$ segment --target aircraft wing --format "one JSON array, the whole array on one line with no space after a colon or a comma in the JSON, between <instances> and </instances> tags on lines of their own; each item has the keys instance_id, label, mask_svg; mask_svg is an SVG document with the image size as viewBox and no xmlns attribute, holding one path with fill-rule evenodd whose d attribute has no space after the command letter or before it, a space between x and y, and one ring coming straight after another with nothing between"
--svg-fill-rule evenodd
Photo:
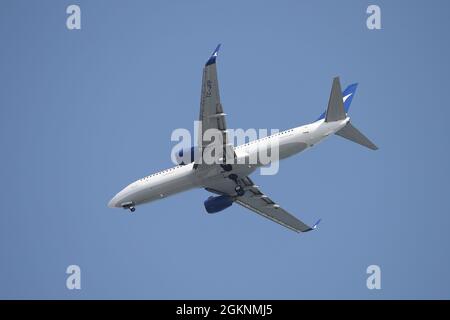
<instances>
[{"instance_id":1,"label":"aircraft wing","mask_svg":"<svg viewBox=\"0 0 450 320\"><path fill-rule=\"evenodd\" d=\"M261 191L259 187L255 185L249 177L245 177L239 180L244 189L246 193L242 196L237 196L235 190L234 192L235 183L228 179L222 179L216 183L213 182L211 186L207 186L206 190L219 194L224 194L232 196L235 202L246 208L251 210L264 217L292 230L298 232L307 232L315 229L320 221L320 220L311 227L301 221L282 208Z\"/></svg>"},{"instance_id":2,"label":"aircraft wing","mask_svg":"<svg viewBox=\"0 0 450 320\"><path fill-rule=\"evenodd\" d=\"M224 155L230 154L225 152L231 152L234 157L234 152L231 145L228 144L226 120L226 115L223 110L220 100L219 87L217 75L216 60L220 47L220 43L206 63L203 72L201 95L200 111L199 120L201 123L198 134L198 145L204 150L215 141L204 141L203 137L205 132L210 129L218 130L218 135L222 137L221 141L217 142L222 144L224 148Z\"/></svg>"}]
</instances>

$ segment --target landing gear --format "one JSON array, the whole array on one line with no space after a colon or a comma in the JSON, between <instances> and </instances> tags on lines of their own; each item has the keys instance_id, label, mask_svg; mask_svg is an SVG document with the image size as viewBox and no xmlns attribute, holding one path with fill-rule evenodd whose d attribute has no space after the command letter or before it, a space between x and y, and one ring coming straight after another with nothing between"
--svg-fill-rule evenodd
<instances>
[{"instance_id":1,"label":"landing gear","mask_svg":"<svg viewBox=\"0 0 450 320\"><path fill-rule=\"evenodd\" d=\"M133 202L126 202L128 203L123 203L122 206L124 209L128 209L131 211L129 212L134 212L135 210L135 205L134 207L135 203Z\"/></svg>"},{"instance_id":2,"label":"landing gear","mask_svg":"<svg viewBox=\"0 0 450 320\"><path fill-rule=\"evenodd\" d=\"M230 164L221 164L221 167L227 172L232 171L232 165Z\"/></svg>"},{"instance_id":3,"label":"landing gear","mask_svg":"<svg viewBox=\"0 0 450 320\"><path fill-rule=\"evenodd\" d=\"M243 188L239 183L235 188L235 190L238 196L243 196L245 194L245 190Z\"/></svg>"},{"instance_id":4,"label":"landing gear","mask_svg":"<svg viewBox=\"0 0 450 320\"><path fill-rule=\"evenodd\" d=\"M235 174L231 174L227 177L232 180L236 183L235 191L238 196L242 196L246 193L245 192L244 188L243 188L238 180L238 176Z\"/></svg>"}]
</instances>

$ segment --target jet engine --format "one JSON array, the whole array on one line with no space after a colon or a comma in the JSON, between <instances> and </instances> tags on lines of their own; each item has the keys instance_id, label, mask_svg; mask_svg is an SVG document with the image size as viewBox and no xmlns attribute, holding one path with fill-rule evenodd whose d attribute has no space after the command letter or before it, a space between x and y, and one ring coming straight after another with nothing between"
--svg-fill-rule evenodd
<instances>
[{"instance_id":1,"label":"jet engine","mask_svg":"<svg viewBox=\"0 0 450 320\"><path fill-rule=\"evenodd\" d=\"M179 150L175 155L177 163L180 165L185 165L194 162L197 157L199 152L198 148L194 147L190 147L192 148L187 148Z\"/></svg>"},{"instance_id":2,"label":"jet engine","mask_svg":"<svg viewBox=\"0 0 450 320\"><path fill-rule=\"evenodd\" d=\"M226 195L222 195L218 196L211 196L206 200L204 201L204 205L207 212L211 214L216 213L225 209L231 206L233 202L233 200L230 196Z\"/></svg>"}]
</instances>

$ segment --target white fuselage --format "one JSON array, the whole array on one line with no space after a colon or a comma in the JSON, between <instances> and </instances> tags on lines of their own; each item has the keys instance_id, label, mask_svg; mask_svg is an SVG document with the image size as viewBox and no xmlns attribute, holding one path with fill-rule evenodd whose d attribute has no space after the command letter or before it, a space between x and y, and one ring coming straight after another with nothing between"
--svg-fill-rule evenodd
<instances>
[{"instance_id":1,"label":"white fuselage","mask_svg":"<svg viewBox=\"0 0 450 320\"><path fill-rule=\"evenodd\" d=\"M223 170L218 166L214 166L215 169L205 172L194 169L194 162L186 165L181 165L170 168L145 177L132 183L126 187L110 200L108 207L122 207L131 205L135 206L141 204L164 198L174 194L194 188L206 186L208 180L213 179L224 174ZM348 116L346 119L332 122L326 122L322 119L313 123L280 132L273 135L238 146L235 149L236 158L238 164L258 153L261 149L266 150L271 144L273 139L278 139L279 153L279 159L283 159L303 151L319 142L330 135L338 131L346 125L349 120ZM251 165L244 164L234 166L232 171L226 174L235 173L245 176L250 174L256 170L262 164L253 164Z\"/></svg>"}]
</instances>

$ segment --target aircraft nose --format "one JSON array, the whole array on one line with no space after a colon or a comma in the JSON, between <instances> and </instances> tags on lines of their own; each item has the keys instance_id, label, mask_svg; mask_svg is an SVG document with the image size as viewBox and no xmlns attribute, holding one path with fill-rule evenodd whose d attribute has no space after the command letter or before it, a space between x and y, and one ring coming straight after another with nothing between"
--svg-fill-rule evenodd
<instances>
[{"instance_id":1,"label":"aircraft nose","mask_svg":"<svg viewBox=\"0 0 450 320\"><path fill-rule=\"evenodd\" d=\"M130 192L130 186L128 186L122 190L113 197L108 203L108 207L113 208L120 208L124 207L121 205L127 202L134 201L130 199L129 199L131 195Z\"/></svg>"},{"instance_id":2,"label":"aircraft nose","mask_svg":"<svg viewBox=\"0 0 450 320\"><path fill-rule=\"evenodd\" d=\"M108 202L108 206L109 208L113 208L118 207L118 202L117 195L115 196Z\"/></svg>"}]
</instances>

